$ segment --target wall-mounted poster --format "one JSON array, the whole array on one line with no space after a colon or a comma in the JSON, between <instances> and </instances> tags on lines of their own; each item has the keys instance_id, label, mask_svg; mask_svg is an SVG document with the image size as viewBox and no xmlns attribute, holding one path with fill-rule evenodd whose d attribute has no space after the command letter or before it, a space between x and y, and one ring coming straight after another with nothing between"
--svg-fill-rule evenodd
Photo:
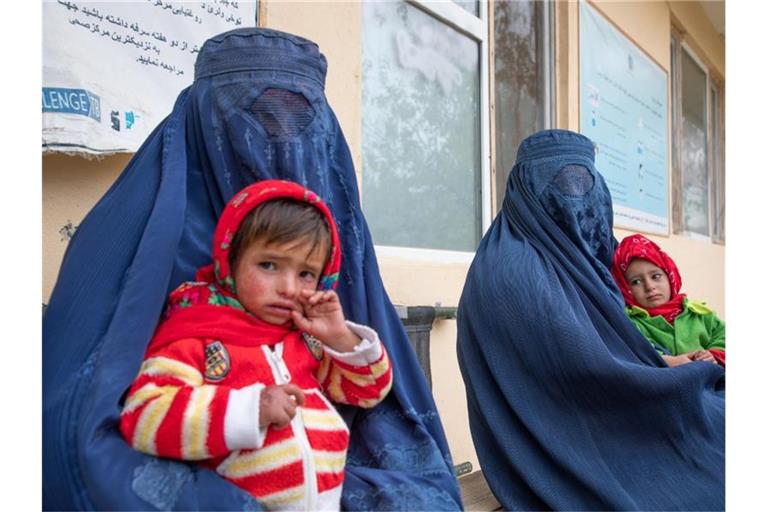
<instances>
[{"instance_id":1,"label":"wall-mounted poster","mask_svg":"<svg viewBox=\"0 0 768 512\"><path fill-rule=\"evenodd\" d=\"M612 195L614 211L614 222L616 226L649 233L668 235L669 229L667 143L668 119L667 74L661 67L586 2L580 3L580 131L596 143L596 166L604 177Z\"/></svg>"},{"instance_id":2,"label":"wall-mounted poster","mask_svg":"<svg viewBox=\"0 0 768 512\"><path fill-rule=\"evenodd\" d=\"M136 151L145 138L170 111L179 92L193 82L194 63L201 46L211 36L236 28L256 26L258 0L212 0L197 2L161 0L136 0L128 2L61 0L43 0L42 146L44 151L60 151L99 154Z\"/></svg>"}]
</instances>

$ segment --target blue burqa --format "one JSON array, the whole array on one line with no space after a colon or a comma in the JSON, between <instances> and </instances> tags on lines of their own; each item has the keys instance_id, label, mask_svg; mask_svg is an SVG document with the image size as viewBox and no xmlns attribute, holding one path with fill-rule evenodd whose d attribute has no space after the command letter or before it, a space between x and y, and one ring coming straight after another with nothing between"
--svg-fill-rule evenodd
<instances>
[{"instance_id":1,"label":"blue burqa","mask_svg":"<svg viewBox=\"0 0 768 512\"><path fill-rule=\"evenodd\" d=\"M471 431L480 462L493 493L507 510L716 510L724 508L724 371L717 365L700 361L670 369L624 314L623 300L609 272L616 241L613 236L611 198L604 181L595 168L593 143L585 137L568 131L552 130L535 134L522 142L509 178L503 208L484 237L472 263L460 301L458 315L458 357L467 392Z\"/></svg>"},{"instance_id":2,"label":"blue burqa","mask_svg":"<svg viewBox=\"0 0 768 512\"><path fill-rule=\"evenodd\" d=\"M260 508L251 496L212 472L192 464L160 459L130 449L117 430L122 395L135 377L169 291L192 277L196 269L208 263L215 222L229 197L255 180L274 178L293 180L321 195L336 219L344 252L338 291L348 320L374 327L387 347L394 367L394 389L383 403L371 410L351 408L340 410L352 429L342 504L346 510L456 510L462 506L444 433L428 386L399 319L382 286L370 234L361 211L353 162L338 122L324 96L326 61L314 43L285 33L251 28L232 31L207 40L196 62L194 83L180 94L170 115L154 130L113 185L82 222L68 248L43 323L43 493L45 509L128 509L243 510Z\"/></svg>"}]
</instances>

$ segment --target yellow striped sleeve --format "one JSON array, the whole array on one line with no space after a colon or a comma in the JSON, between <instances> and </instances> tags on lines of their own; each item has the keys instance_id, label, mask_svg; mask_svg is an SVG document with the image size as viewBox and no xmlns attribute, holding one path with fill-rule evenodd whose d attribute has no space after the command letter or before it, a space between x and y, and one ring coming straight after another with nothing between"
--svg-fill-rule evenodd
<instances>
[{"instance_id":1,"label":"yellow striped sleeve","mask_svg":"<svg viewBox=\"0 0 768 512\"><path fill-rule=\"evenodd\" d=\"M184 413L182 425L182 455L184 460L198 460L210 458L206 445L210 422L209 412L211 403L215 395L216 389L212 386L204 386L193 390Z\"/></svg>"},{"instance_id":2,"label":"yellow striped sleeve","mask_svg":"<svg viewBox=\"0 0 768 512\"><path fill-rule=\"evenodd\" d=\"M343 402L345 398L345 395L341 387L341 374L334 367L330 374L325 388L328 395L331 399L337 402Z\"/></svg>"},{"instance_id":3,"label":"yellow striped sleeve","mask_svg":"<svg viewBox=\"0 0 768 512\"><path fill-rule=\"evenodd\" d=\"M178 391L176 388L167 393L160 396L147 405L141 413L135 429L132 444L137 450L155 455L157 455L156 443L155 442L157 431L159 427L166 415Z\"/></svg>"},{"instance_id":4,"label":"yellow striped sleeve","mask_svg":"<svg viewBox=\"0 0 768 512\"><path fill-rule=\"evenodd\" d=\"M153 383L149 382L134 392L129 395L123 409L122 414L130 413L147 402L151 400L171 392L175 393L178 387L174 386L158 386Z\"/></svg>"},{"instance_id":5,"label":"yellow striped sleeve","mask_svg":"<svg viewBox=\"0 0 768 512\"><path fill-rule=\"evenodd\" d=\"M389 359L385 351L383 357L376 363L370 365L370 370L372 375L377 379L384 375L389 370L390 366Z\"/></svg>"},{"instance_id":6,"label":"yellow striped sleeve","mask_svg":"<svg viewBox=\"0 0 768 512\"><path fill-rule=\"evenodd\" d=\"M323 353L323 357L317 370L316 371L316 377L319 382L323 382L326 378L331 367L332 358L328 353L324 351Z\"/></svg>"},{"instance_id":7,"label":"yellow striped sleeve","mask_svg":"<svg viewBox=\"0 0 768 512\"><path fill-rule=\"evenodd\" d=\"M154 377L165 376L169 376L177 378L181 380L186 384L192 386L199 386L203 384L203 375L194 367L173 359L159 356L146 359L140 369L139 375L143 374Z\"/></svg>"},{"instance_id":8,"label":"yellow striped sleeve","mask_svg":"<svg viewBox=\"0 0 768 512\"><path fill-rule=\"evenodd\" d=\"M331 371L339 373L340 377L360 387L366 387L375 383L375 379L370 373L361 374L335 365Z\"/></svg>"},{"instance_id":9,"label":"yellow striped sleeve","mask_svg":"<svg viewBox=\"0 0 768 512\"><path fill-rule=\"evenodd\" d=\"M392 387L394 379L394 375L393 372L390 376L389 380L385 386L382 389L379 394L381 398L385 397L390 391Z\"/></svg>"}]
</instances>

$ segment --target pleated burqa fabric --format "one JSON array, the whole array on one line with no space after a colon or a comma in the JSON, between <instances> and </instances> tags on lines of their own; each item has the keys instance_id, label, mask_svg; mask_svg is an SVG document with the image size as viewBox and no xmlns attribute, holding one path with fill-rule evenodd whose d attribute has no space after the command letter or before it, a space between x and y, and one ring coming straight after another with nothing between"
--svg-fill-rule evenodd
<instances>
[{"instance_id":1,"label":"pleated burqa fabric","mask_svg":"<svg viewBox=\"0 0 768 512\"><path fill-rule=\"evenodd\" d=\"M375 328L394 362L394 387L386 401L371 410L348 408L340 410L352 429L342 507L354 510L454 510L462 507L442 426L425 379L398 316L383 288L368 228L361 212L356 178L348 146L323 92L327 63L314 43L292 35L264 29L250 28L231 31L208 40L197 58L194 83L180 94L170 115L154 130L113 185L82 222L68 248L43 323L43 493L45 509L114 509L243 510L260 508L250 496L212 472L192 464L160 459L131 450L117 429L121 397L135 377L169 291L194 276L195 269L210 262L211 240L218 216L231 195L254 181L275 178L292 180L318 193L330 208L337 223L343 251L338 289L347 319Z\"/></svg>"},{"instance_id":2,"label":"pleated burqa fabric","mask_svg":"<svg viewBox=\"0 0 768 512\"><path fill-rule=\"evenodd\" d=\"M522 142L507 187L503 208L482 240L467 277L458 312L458 357L467 392L471 431L481 465L493 492L507 510L722 510L724 506L724 372L719 366L701 361L670 369L625 315L622 298L609 272L616 243L612 231L612 203L606 184L594 165L594 146L588 138L561 129L536 133Z\"/></svg>"}]
</instances>

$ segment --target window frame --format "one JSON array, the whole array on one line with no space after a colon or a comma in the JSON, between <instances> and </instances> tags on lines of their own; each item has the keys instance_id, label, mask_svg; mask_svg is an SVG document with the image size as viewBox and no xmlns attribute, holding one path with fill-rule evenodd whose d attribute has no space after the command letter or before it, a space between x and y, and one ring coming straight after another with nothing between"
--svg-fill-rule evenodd
<instances>
[{"instance_id":1,"label":"window frame","mask_svg":"<svg viewBox=\"0 0 768 512\"><path fill-rule=\"evenodd\" d=\"M480 239L491 225L490 179L490 144L489 140L490 112L489 106L488 35L487 26L488 2L479 1L479 17L451 1L403 0L403 2L416 8L440 22L468 37L479 44L479 86L480 160L480 206L481 228ZM452 263L461 262L471 263L475 251L459 251L400 246L380 245L374 242L374 247L378 256L405 258L410 260Z\"/></svg>"},{"instance_id":2,"label":"window frame","mask_svg":"<svg viewBox=\"0 0 768 512\"><path fill-rule=\"evenodd\" d=\"M721 244L725 244L724 206L722 222L718 221L716 209L720 204L725 204L725 171L722 116L723 112L722 85L713 79L710 69L681 33L672 27L670 40L671 54L670 65L672 78L671 83L671 149L672 155L670 160L672 177L671 197L672 209L672 233L692 239ZM681 61L684 53L692 60L705 75L705 88L706 120L705 139L707 160L708 234L704 235L684 229L683 223L682 156L680 146L682 135L682 84Z\"/></svg>"},{"instance_id":3,"label":"window frame","mask_svg":"<svg viewBox=\"0 0 768 512\"><path fill-rule=\"evenodd\" d=\"M725 244L725 170L724 148L723 98L722 87L716 80L710 80L708 89L710 114L712 121L709 126L711 144L710 149L711 168L710 181L710 228L710 237L714 243ZM722 204L722 218L717 214Z\"/></svg>"},{"instance_id":4,"label":"window frame","mask_svg":"<svg viewBox=\"0 0 768 512\"><path fill-rule=\"evenodd\" d=\"M541 41L542 50L545 56L544 62L539 65L543 81L543 103L541 107L542 125L539 129L550 129L556 127L557 117L557 64L556 53L557 45L556 6L554 2L538 2L531 0L531 3L535 3L542 8L542 22L538 36ZM496 150L496 117L495 82L493 78L495 74L495 52L493 36L495 32L495 21L492 11L489 10L488 29L491 52L494 55L489 55L489 80L490 112L495 114L490 116L489 122L491 127L489 144L491 153L491 172L490 176L491 184L491 219L500 211L500 197L506 192L497 188L498 158ZM506 172L507 168L500 171Z\"/></svg>"},{"instance_id":5,"label":"window frame","mask_svg":"<svg viewBox=\"0 0 768 512\"><path fill-rule=\"evenodd\" d=\"M446 1L414 0L403 0L406 4L410 4L449 27L469 37L479 45L479 80L480 96L479 100L480 146L480 203L481 239L489 228L496 214L495 205L495 187L493 183L495 176L492 165L493 145L491 134L493 119L492 112L492 86L490 44L493 33L492 18L489 14L489 2L479 1L479 15L475 15L453 2ZM556 107L555 8L547 2L544 8L544 17L542 31L547 59L542 68L545 79L545 103L543 107L545 122L545 126L554 126L557 111ZM373 244L378 255L411 260L448 263L470 263L476 251L455 251L444 249L433 249Z\"/></svg>"}]
</instances>

